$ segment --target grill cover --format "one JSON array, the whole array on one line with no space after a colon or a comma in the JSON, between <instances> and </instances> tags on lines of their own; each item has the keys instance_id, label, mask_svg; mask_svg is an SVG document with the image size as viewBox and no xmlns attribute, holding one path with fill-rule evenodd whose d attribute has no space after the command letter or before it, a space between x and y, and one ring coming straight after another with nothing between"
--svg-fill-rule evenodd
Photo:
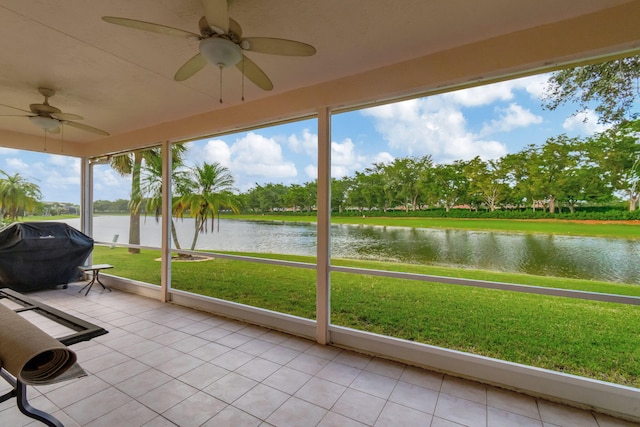
<instances>
[{"instance_id":1,"label":"grill cover","mask_svg":"<svg viewBox=\"0 0 640 427\"><path fill-rule=\"evenodd\" d=\"M33 291L63 285L79 277L78 266L82 265L93 249L93 239L65 223L49 222L24 222L12 224L0 229L0 287L8 287L18 292L27 291Z\"/></svg>"}]
</instances>

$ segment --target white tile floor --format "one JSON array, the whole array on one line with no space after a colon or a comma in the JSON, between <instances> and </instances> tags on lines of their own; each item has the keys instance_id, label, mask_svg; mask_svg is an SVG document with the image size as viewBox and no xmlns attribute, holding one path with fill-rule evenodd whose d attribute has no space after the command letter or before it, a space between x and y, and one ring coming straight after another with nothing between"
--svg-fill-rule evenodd
<instances>
[{"instance_id":1,"label":"white tile floor","mask_svg":"<svg viewBox=\"0 0 640 427\"><path fill-rule=\"evenodd\" d=\"M277 426L300 427L424 426L439 427L469 426L608 427L634 425L624 421L428 371L331 347L321 346L310 341L239 322L117 291L92 290L88 297L77 293L83 283L71 284L68 290L49 290L29 295L50 305L104 327L109 334L73 346L88 377L55 385L28 389L32 406L54 414L66 426L112 427L161 426ZM21 415L12 399L0 404L0 427L43 425ZM9 387L0 378L0 395Z\"/></svg>"}]
</instances>

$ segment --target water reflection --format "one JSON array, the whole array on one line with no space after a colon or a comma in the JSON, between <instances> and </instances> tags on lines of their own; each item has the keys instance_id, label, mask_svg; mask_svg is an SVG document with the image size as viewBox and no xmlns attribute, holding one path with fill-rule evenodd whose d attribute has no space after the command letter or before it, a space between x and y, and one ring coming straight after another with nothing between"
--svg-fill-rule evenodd
<instances>
[{"instance_id":1,"label":"water reflection","mask_svg":"<svg viewBox=\"0 0 640 427\"><path fill-rule=\"evenodd\" d=\"M640 243L632 240L534 234L516 234L462 230L412 229L396 227L382 227L334 225L332 229L332 255L338 257L353 257L377 260L396 260L413 263L449 266L575 278L581 278L629 283L640 283Z\"/></svg>"},{"instance_id":2,"label":"water reflection","mask_svg":"<svg viewBox=\"0 0 640 427\"><path fill-rule=\"evenodd\" d=\"M332 257L393 261L524 273L640 284L640 242L631 240L532 234L515 234L492 232L355 225L331 225ZM316 224L265 221L243 221L222 219L219 231L199 236L197 249L277 253L316 256ZM128 216L107 216L94 218L94 236L97 241L111 242L115 233L119 234L121 243L128 237ZM148 218L141 223L143 245L160 246L161 239L160 226L153 218ZM176 222L176 229L183 249L191 243L194 227L192 218ZM68 220L72 226L79 227L79 220Z\"/></svg>"}]
</instances>

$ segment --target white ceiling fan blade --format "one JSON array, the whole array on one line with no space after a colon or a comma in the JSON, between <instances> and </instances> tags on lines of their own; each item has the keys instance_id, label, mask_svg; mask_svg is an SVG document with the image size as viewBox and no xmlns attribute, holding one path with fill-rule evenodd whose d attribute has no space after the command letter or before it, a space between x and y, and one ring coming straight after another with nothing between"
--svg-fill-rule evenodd
<instances>
[{"instance_id":1,"label":"white ceiling fan blade","mask_svg":"<svg viewBox=\"0 0 640 427\"><path fill-rule=\"evenodd\" d=\"M71 121L64 121L63 124L82 130L96 134L104 136L109 136L109 133L103 130L94 127L79 123Z\"/></svg>"},{"instance_id":2,"label":"white ceiling fan blade","mask_svg":"<svg viewBox=\"0 0 640 427\"><path fill-rule=\"evenodd\" d=\"M228 33L233 33L239 37L237 38L242 38L242 29L239 23L231 18L229 18L229 28Z\"/></svg>"},{"instance_id":3,"label":"white ceiling fan blade","mask_svg":"<svg viewBox=\"0 0 640 427\"><path fill-rule=\"evenodd\" d=\"M203 68L207 63L206 59L199 53L198 53L181 66L179 70L174 74L174 80L179 81L183 81L189 78L195 74Z\"/></svg>"},{"instance_id":4,"label":"white ceiling fan blade","mask_svg":"<svg viewBox=\"0 0 640 427\"><path fill-rule=\"evenodd\" d=\"M76 114L66 113L61 112L59 113L51 113L51 117L52 117L59 120L81 120L85 119L81 116Z\"/></svg>"},{"instance_id":5,"label":"white ceiling fan blade","mask_svg":"<svg viewBox=\"0 0 640 427\"><path fill-rule=\"evenodd\" d=\"M199 40L200 36L197 34L179 29L163 25L151 23L143 21L125 18L107 16L103 16L102 19L106 22L119 25L144 31L158 33L176 37Z\"/></svg>"},{"instance_id":6,"label":"white ceiling fan blade","mask_svg":"<svg viewBox=\"0 0 640 427\"><path fill-rule=\"evenodd\" d=\"M206 19L211 28L220 34L225 34L229 31L229 27L228 4L227 0L202 0Z\"/></svg>"},{"instance_id":7,"label":"white ceiling fan blade","mask_svg":"<svg viewBox=\"0 0 640 427\"><path fill-rule=\"evenodd\" d=\"M245 42L248 42L247 50L254 52L278 55L293 56L311 56L316 53L316 49L312 46L304 43L291 40L265 37L249 37L242 40L241 46L245 47Z\"/></svg>"},{"instance_id":8,"label":"white ceiling fan blade","mask_svg":"<svg viewBox=\"0 0 640 427\"><path fill-rule=\"evenodd\" d=\"M237 64L236 63L236 68L240 70L247 78L259 87L264 90L268 91L273 89L273 84L269 78L260 67L247 57L243 55L243 59Z\"/></svg>"},{"instance_id":9,"label":"white ceiling fan blade","mask_svg":"<svg viewBox=\"0 0 640 427\"><path fill-rule=\"evenodd\" d=\"M1 107L5 107L16 110L27 113L31 115L32 115L32 112L28 110L26 110L19 108L3 104L0 104Z\"/></svg>"},{"instance_id":10,"label":"white ceiling fan blade","mask_svg":"<svg viewBox=\"0 0 640 427\"><path fill-rule=\"evenodd\" d=\"M34 115L29 115L7 114L0 114L0 117L31 117Z\"/></svg>"}]
</instances>

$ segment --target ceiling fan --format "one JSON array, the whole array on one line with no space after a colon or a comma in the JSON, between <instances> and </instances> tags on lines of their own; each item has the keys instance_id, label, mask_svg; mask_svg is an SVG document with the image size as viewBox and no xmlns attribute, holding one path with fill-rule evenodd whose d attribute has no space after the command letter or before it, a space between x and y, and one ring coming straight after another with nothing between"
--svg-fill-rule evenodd
<instances>
[{"instance_id":1,"label":"ceiling fan","mask_svg":"<svg viewBox=\"0 0 640 427\"><path fill-rule=\"evenodd\" d=\"M174 79L180 81L186 80L198 72L208 63L218 66L221 70L227 67L235 66L251 81L263 90L271 90L273 86L272 82L262 69L245 55L244 51L289 56L312 56L317 52L313 46L293 40L265 37L242 37L242 30L239 24L228 16L228 0L202 0L204 15L199 22L200 34L194 33L171 27L132 19L107 16L102 17L103 21L140 30L200 41L198 53L181 66L175 74Z\"/></svg>"},{"instance_id":2,"label":"ceiling fan","mask_svg":"<svg viewBox=\"0 0 640 427\"><path fill-rule=\"evenodd\" d=\"M0 106L9 108L23 112L28 114L14 115L0 115L0 117L26 117L46 132L55 134L60 133L60 126L65 125L96 134L106 136L110 134L103 130L77 122L75 120L83 120L83 117L76 114L66 113L55 107L49 104L48 99L55 95L55 91L49 88L39 87L38 92L45 97L43 104L30 104L29 109L31 110L27 110L3 104L0 104Z\"/></svg>"}]
</instances>

